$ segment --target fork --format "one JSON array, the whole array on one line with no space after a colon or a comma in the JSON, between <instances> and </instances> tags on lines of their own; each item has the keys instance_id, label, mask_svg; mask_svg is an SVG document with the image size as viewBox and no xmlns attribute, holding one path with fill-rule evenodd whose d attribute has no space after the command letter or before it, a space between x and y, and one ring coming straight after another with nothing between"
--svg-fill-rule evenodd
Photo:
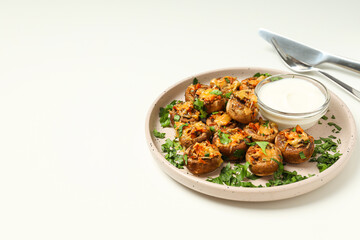
<instances>
[{"instance_id":1,"label":"fork","mask_svg":"<svg viewBox=\"0 0 360 240\"><path fill-rule=\"evenodd\" d=\"M360 91L357 90L338 79L327 73L321 70L295 58L285 53L278 44L276 40L273 37L271 41L275 49L278 53L284 62L286 66L295 72L317 72L321 74L336 83L342 87L346 90L354 97L359 101L360 101Z\"/></svg>"}]
</instances>

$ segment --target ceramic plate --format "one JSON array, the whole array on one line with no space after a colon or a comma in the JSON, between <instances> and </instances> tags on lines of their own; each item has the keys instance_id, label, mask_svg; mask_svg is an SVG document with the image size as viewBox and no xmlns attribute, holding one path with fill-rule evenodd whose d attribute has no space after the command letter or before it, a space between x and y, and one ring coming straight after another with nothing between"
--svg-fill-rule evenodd
<instances>
[{"instance_id":1,"label":"ceramic plate","mask_svg":"<svg viewBox=\"0 0 360 240\"><path fill-rule=\"evenodd\" d=\"M235 187L217 184L205 180L209 177L214 177L218 176L222 167L208 175L202 176L197 176L192 174L185 168L179 169L169 163L165 158L161 150L161 146L167 138L174 139L175 135L175 131L172 127L166 128L162 128L159 122L159 108L164 107L173 100L184 100L184 94L185 90L192 82L195 76L202 84L209 84L210 80L217 77L230 76L238 77L239 80L252 76L257 72L264 73L277 74L290 73L278 70L252 67L254 68L239 68L221 69L192 76L177 83L162 93L155 101L148 113L146 121L146 137L151 152L162 170L178 182L193 190L209 195L220 198L239 201L268 201L284 199L298 196L316 189L327 183L340 173L349 159L356 142L356 126L352 114L344 102L331 92L331 100L328 113L326 115L330 118L326 121L321 119L322 124L317 124L306 131L316 139L320 137L327 137L330 135L334 135L342 141L338 148L342 155L338 161L320 174L315 162L308 162L296 165L286 164L285 169L291 171L295 170L302 175L315 174L314 176L299 182L273 187L255 188ZM334 122L341 126L342 130L338 133L332 133L334 127L327 125L329 121ZM164 139L155 138L151 132L155 129L166 134L166 138ZM262 184L264 186L269 178L262 178L252 181L256 185ZM331 119L332 114L337 118Z\"/></svg>"}]
</instances>

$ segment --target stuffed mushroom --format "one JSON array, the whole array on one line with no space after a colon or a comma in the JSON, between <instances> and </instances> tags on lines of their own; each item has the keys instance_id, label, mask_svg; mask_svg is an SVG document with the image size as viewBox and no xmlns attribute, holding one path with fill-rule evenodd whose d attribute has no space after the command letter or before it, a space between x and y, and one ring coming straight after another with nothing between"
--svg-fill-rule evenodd
<instances>
[{"instance_id":1,"label":"stuffed mushroom","mask_svg":"<svg viewBox=\"0 0 360 240\"><path fill-rule=\"evenodd\" d=\"M267 120L267 121L264 120L260 117L258 121L254 122L250 122L246 127L245 125L244 131L250 136L251 136L253 141L267 141L273 143L275 138L279 131L276 123Z\"/></svg>"},{"instance_id":2,"label":"stuffed mushroom","mask_svg":"<svg viewBox=\"0 0 360 240\"><path fill-rule=\"evenodd\" d=\"M177 132L179 139L181 145L187 148L188 147L196 142L201 142L207 140L211 137L212 134L210 129L207 125L200 121L194 123L188 124L188 123L177 126Z\"/></svg>"},{"instance_id":3,"label":"stuffed mushroom","mask_svg":"<svg viewBox=\"0 0 360 240\"><path fill-rule=\"evenodd\" d=\"M266 76L265 75L261 75L258 77L253 77L247 78L241 81L241 85L239 87L240 90L251 90L255 89L255 88L259 82L266 78Z\"/></svg>"},{"instance_id":4,"label":"stuffed mushroom","mask_svg":"<svg viewBox=\"0 0 360 240\"><path fill-rule=\"evenodd\" d=\"M248 137L248 135L240 128L230 128L226 129L222 129L217 131L214 135L213 140L213 144L215 144L219 149L219 150L224 157L224 160L234 161L239 160L243 160L248 146L246 143L249 142Z\"/></svg>"},{"instance_id":5,"label":"stuffed mushroom","mask_svg":"<svg viewBox=\"0 0 360 240\"><path fill-rule=\"evenodd\" d=\"M311 157L314 151L314 138L308 134L298 125L296 127L292 128L285 129L279 132L275 139L275 144L281 151L285 161L289 163L302 163L308 161Z\"/></svg>"},{"instance_id":6,"label":"stuffed mushroom","mask_svg":"<svg viewBox=\"0 0 360 240\"><path fill-rule=\"evenodd\" d=\"M176 127L176 126L175 122L184 123L190 123L195 122L200 120L200 112L194 108L194 106L193 102L186 101L188 102L180 102L174 105L172 109L170 111L170 120L173 126Z\"/></svg>"},{"instance_id":7,"label":"stuffed mushroom","mask_svg":"<svg viewBox=\"0 0 360 240\"><path fill-rule=\"evenodd\" d=\"M276 171L277 171L279 166L278 162L282 164L282 157L280 149L278 148L272 143L265 142L266 145L263 150L258 144L250 147L249 148L246 153L246 161L250 164L249 168L252 173L258 176L265 176L272 175Z\"/></svg>"},{"instance_id":8,"label":"stuffed mushroom","mask_svg":"<svg viewBox=\"0 0 360 240\"><path fill-rule=\"evenodd\" d=\"M210 87L214 88L215 87L219 88L222 93L225 94L230 94L235 91L239 89L240 83L237 79L236 77L226 76L225 77L217 78L212 79L210 82Z\"/></svg>"},{"instance_id":9,"label":"stuffed mushroom","mask_svg":"<svg viewBox=\"0 0 360 240\"><path fill-rule=\"evenodd\" d=\"M206 140L202 142L194 144L187 148L185 152L186 166L189 171L194 174L197 175L209 173L215 170L220 167L223 162L222 157L221 159L221 154L218 149L215 145Z\"/></svg>"},{"instance_id":10,"label":"stuffed mushroom","mask_svg":"<svg viewBox=\"0 0 360 240\"><path fill-rule=\"evenodd\" d=\"M209 113L224 110L227 100L223 95L221 91L217 88L211 88L207 89L200 91L199 97L198 99L204 103L204 107L206 112Z\"/></svg>"},{"instance_id":11,"label":"stuffed mushroom","mask_svg":"<svg viewBox=\"0 0 360 240\"><path fill-rule=\"evenodd\" d=\"M196 98L198 98L202 91L207 89L210 88L208 85L201 84L199 83L195 83L197 84L193 84L189 86L188 86L185 92L185 101L191 101L191 102L195 101Z\"/></svg>"},{"instance_id":12,"label":"stuffed mushroom","mask_svg":"<svg viewBox=\"0 0 360 240\"><path fill-rule=\"evenodd\" d=\"M257 99L256 95L250 90L242 90L238 91L234 91L232 96L228 102L226 107L226 111L230 116L233 119L241 123L246 124L247 124L255 120L257 116L258 112L258 108Z\"/></svg>"},{"instance_id":13,"label":"stuffed mushroom","mask_svg":"<svg viewBox=\"0 0 360 240\"><path fill-rule=\"evenodd\" d=\"M210 117L207 118L206 123L214 132L216 132L221 129L228 128L233 128L237 127L237 123L230 117L230 115L223 111L213 113Z\"/></svg>"}]
</instances>

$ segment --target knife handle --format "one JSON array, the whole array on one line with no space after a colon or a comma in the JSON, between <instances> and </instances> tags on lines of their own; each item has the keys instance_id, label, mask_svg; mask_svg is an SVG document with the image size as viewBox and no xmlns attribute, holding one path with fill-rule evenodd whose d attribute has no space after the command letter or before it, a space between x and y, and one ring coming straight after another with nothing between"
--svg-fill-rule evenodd
<instances>
[{"instance_id":1,"label":"knife handle","mask_svg":"<svg viewBox=\"0 0 360 240\"><path fill-rule=\"evenodd\" d=\"M350 70L356 71L356 72L360 73L360 62L357 62L352 60L337 56L329 55L327 56L326 62L332 63L338 65L342 67L344 67Z\"/></svg>"}]
</instances>

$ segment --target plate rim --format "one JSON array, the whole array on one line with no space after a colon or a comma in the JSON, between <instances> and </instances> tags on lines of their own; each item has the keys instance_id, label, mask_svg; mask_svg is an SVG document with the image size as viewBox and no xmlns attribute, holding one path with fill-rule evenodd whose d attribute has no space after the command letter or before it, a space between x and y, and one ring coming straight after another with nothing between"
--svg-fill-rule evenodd
<instances>
[{"instance_id":1,"label":"plate rim","mask_svg":"<svg viewBox=\"0 0 360 240\"><path fill-rule=\"evenodd\" d=\"M338 175L344 167L351 156L357 141L357 135L353 134L346 149L342 154L341 158L325 171L319 173L314 176L301 181L285 185L259 188L251 188L230 186L209 182L189 173L178 169L165 159L161 152L157 150L151 134L150 123L150 118L154 110L159 107L156 103L165 96L167 92L187 81L190 81L192 78L223 71L248 71L252 69L260 69L265 72L275 72L292 73L279 69L267 68L252 66L236 67L222 68L206 71L192 75L176 82L162 92L151 104L146 116L145 125L145 134L149 149L155 159L165 173L179 183L189 188L207 195L228 200L257 202L279 200L293 197L304 194L324 185ZM329 90L332 99L334 99L344 106L344 110L348 113L350 124L349 128L355 130L350 132L356 132L356 125L353 115L348 107L339 97ZM219 196L218 191L229 191L235 194L228 194L233 196ZM308 187L306 191L298 191L299 187L304 188ZM239 194L248 194L248 197L244 196L237 196ZM285 194L278 194L285 191L289 192Z\"/></svg>"}]
</instances>

